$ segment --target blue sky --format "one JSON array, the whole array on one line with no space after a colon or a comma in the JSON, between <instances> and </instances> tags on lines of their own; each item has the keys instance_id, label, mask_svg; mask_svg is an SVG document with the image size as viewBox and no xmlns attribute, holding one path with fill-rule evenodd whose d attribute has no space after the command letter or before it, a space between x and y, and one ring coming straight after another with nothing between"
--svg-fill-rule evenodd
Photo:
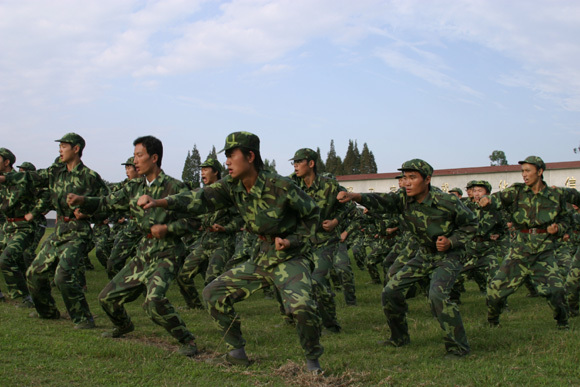
<instances>
[{"instance_id":1,"label":"blue sky","mask_svg":"<svg viewBox=\"0 0 580 387\"><path fill-rule=\"evenodd\" d=\"M1 1L0 5L0 144L16 153L17 162L30 161L41 167L48 166L57 155L58 145L52 141L73 130L87 139L84 162L112 182L124 178L122 163L132 154L132 141L140 135L153 134L165 142L164 170L179 179L186 154L195 144L204 158L214 145L220 150L228 133L242 129L260 135L264 158L274 159L281 174L292 172L288 160L299 147L320 147L324 157L333 138L339 155L344 156L349 138L368 143L375 156L380 172L392 172L405 160L418 157L428 160L435 168L487 166L492 150L504 150L510 164L536 153L548 162L578 160L572 149L580 144L580 6L578 1L425 1L333 0L147 1L94 0Z\"/></svg>"}]
</instances>

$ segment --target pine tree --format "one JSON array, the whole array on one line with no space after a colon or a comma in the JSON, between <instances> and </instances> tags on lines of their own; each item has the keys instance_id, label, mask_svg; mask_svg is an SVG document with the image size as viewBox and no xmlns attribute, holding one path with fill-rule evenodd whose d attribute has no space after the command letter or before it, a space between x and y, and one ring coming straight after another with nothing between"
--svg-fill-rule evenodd
<instances>
[{"instance_id":1,"label":"pine tree","mask_svg":"<svg viewBox=\"0 0 580 387\"><path fill-rule=\"evenodd\" d=\"M320 149L321 148L317 147L317 159L316 161L317 173L321 174L325 172L326 172L326 167L322 159Z\"/></svg>"},{"instance_id":2,"label":"pine tree","mask_svg":"<svg viewBox=\"0 0 580 387\"><path fill-rule=\"evenodd\" d=\"M377 173L377 168L373 153L369 149L367 143L364 143L362 152L360 158L360 164L359 173L364 174L368 174Z\"/></svg>"},{"instance_id":3,"label":"pine tree","mask_svg":"<svg viewBox=\"0 0 580 387\"><path fill-rule=\"evenodd\" d=\"M345 175L360 174L360 162L361 156L356 141L350 140L349 141L348 149L343 162L343 167L344 173Z\"/></svg>"},{"instance_id":4,"label":"pine tree","mask_svg":"<svg viewBox=\"0 0 580 387\"><path fill-rule=\"evenodd\" d=\"M182 175L182 181L186 183L190 188L194 189L200 187L201 175L200 169L201 163L200 155L195 144L191 153L189 150L185 161L183 170Z\"/></svg>"},{"instance_id":5,"label":"pine tree","mask_svg":"<svg viewBox=\"0 0 580 387\"><path fill-rule=\"evenodd\" d=\"M271 160L265 159L264 160L264 168L273 172L278 173L276 169L276 164L275 160L269 161Z\"/></svg>"},{"instance_id":6,"label":"pine tree","mask_svg":"<svg viewBox=\"0 0 580 387\"><path fill-rule=\"evenodd\" d=\"M217 160L218 159L216 150L215 146L212 146L212 149L208 155L206 159L207 160L208 158L212 158Z\"/></svg>"},{"instance_id":7,"label":"pine tree","mask_svg":"<svg viewBox=\"0 0 580 387\"><path fill-rule=\"evenodd\" d=\"M373 152L371 150L370 153L370 161L371 159L370 168L370 173L378 173L378 169Z\"/></svg>"},{"instance_id":8,"label":"pine tree","mask_svg":"<svg viewBox=\"0 0 580 387\"><path fill-rule=\"evenodd\" d=\"M336 176L343 174L343 163L341 157L337 156L334 144L334 140L331 140L330 146L330 150L328 153L325 168L326 172L330 173Z\"/></svg>"}]
</instances>

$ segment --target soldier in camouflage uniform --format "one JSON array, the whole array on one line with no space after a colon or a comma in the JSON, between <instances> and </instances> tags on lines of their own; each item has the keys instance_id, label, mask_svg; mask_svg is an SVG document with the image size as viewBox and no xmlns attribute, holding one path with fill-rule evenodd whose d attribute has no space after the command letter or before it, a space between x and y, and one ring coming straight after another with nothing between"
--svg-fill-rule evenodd
<instances>
[{"instance_id":1,"label":"soldier in camouflage uniform","mask_svg":"<svg viewBox=\"0 0 580 387\"><path fill-rule=\"evenodd\" d=\"M124 307L125 303L136 300L146 288L146 295L143 307L153 322L163 327L182 344L178 353L188 356L194 356L197 352L193 334L189 331L178 313L166 297L166 292L179 270L179 263L185 255L185 248L181 237L195 228L195 223L177 213L158 209L144 210L136 204L140 196L147 195L158 198L187 191L185 184L166 175L161 168L163 149L161 141L152 136L139 137L134 141L135 151L134 161L136 169L144 178L130 180L122 189L103 197L92 197L69 194L68 201L71 205L80 205L81 211L88 213L119 211L130 211L143 235L137 248L136 256L127 263L104 288L99 295L101 306L116 327L112 331L103 333L103 337L117 338L134 330L134 326Z\"/></svg>"},{"instance_id":2,"label":"soldier in camouflage uniform","mask_svg":"<svg viewBox=\"0 0 580 387\"><path fill-rule=\"evenodd\" d=\"M455 194L460 200L463 196L463 192L460 188L456 187L455 187L447 191L451 194Z\"/></svg>"},{"instance_id":3,"label":"soldier in camouflage uniform","mask_svg":"<svg viewBox=\"0 0 580 387\"><path fill-rule=\"evenodd\" d=\"M271 285L275 285L283 298L287 313L293 316L298 334L307 359L307 366L310 371L320 372L319 358L324 351L319 342L320 332L320 319L316 311L316 305L311 297L312 287L311 273L312 263L308 256L320 218L320 211L313 200L289 179L264 169L259 150L259 137L247 132L234 132L227 137L225 147L229 176L208 187L195 192L171 196L163 200L154 200L149 197L143 197L138 201L144 208L163 207L176 211L187 212L197 215L235 206L245 221L247 231L257 235L260 241L259 252L249 261L245 262L222 274L204 289L203 294L210 313L224 333L226 344L230 350L225 357L225 361L232 364L248 365L249 361L244 349L245 341L242 336L240 318L233 309L235 303L246 299L258 290Z\"/></svg>"},{"instance_id":4,"label":"soldier in camouflage uniform","mask_svg":"<svg viewBox=\"0 0 580 387\"><path fill-rule=\"evenodd\" d=\"M398 347L410 343L406 317L408 308L405 298L405 290L423 278L430 278L429 297L432 311L446 335L445 345L448 356L466 356L470 349L457 304L449 302L449 293L461 268L460 258L465 254L464 246L473 236L477 224L474 214L462 204L456 196L444 193L431 187L430 183L433 170L431 166L423 160L415 159L403 163L400 169L405 175L405 190L386 194L376 193L364 194L340 193L338 198L342 201L354 200L372 210L402 214L410 232L417 240L420 246L416 256L391 278L385 287L382 296L384 310L392 336L383 344Z\"/></svg>"},{"instance_id":5,"label":"soldier in camouflage uniform","mask_svg":"<svg viewBox=\"0 0 580 387\"><path fill-rule=\"evenodd\" d=\"M114 238L113 247L107 261L106 270L110 280L125 266L127 260L135 256L137 246L142 238L143 234L139 228L137 222L131 215L130 211L117 211L120 217L117 222L118 231ZM117 189L121 190L134 179L141 180L141 176L136 170L133 155L123 164L125 168L127 178Z\"/></svg>"},{"instance_id":6,"label":"soldier in camouflage uniform","mask_svg":"<svg viewBox=\"0 0 580 387\"><path fill-rule=\"evenodd\" d=\"M229 208L206 214L200 217L203 232L195 248L186 258L177 279L180 290L188 306L193 309L203 309L203 305L200 299L199 294L195 286L194 279L196 275L202 273L206 286L224 271L224 266L234 253L236 234L243 225L243 220L233 205ZM213 158L208 158L201 166L201 174L204 186L209 186L221 179L221 165L219 161Z\"/></svg>"},{"instance_id":7,"label":"soldier in camouflage uniform","mask_svg":"<svg viewBox=\"0 0 580 387\"><path fill-rule=\"evenodd\" d=\"M349 292L354 295L354 279L349 260L339 265L334 265L340 238L337 227L345 207L336 200L336 196L340 190L337 181L317 174L316 167L317 153L311 149L305 148L297 150L291 160L294 166L295 172L291 177L301 189L312 198L320 209L320 223L317 228L316 237L317 242L312 253L315 266L312 276L314 283L314 293L323 325L332 332L340 332L341 328L337 320L335 299L330 283L329 271L334 267L344 287L349 287Z\"/></svg>"},{"instance_id":8,"label":"soldier in camouflage uniform","mask_svg":"<svg viewBox=\"0 0 580 387\"><path fill-rule=\"evenodd\" d=\"M66 203L66 195L70 192L85 195L102 195L107 193L107 187L98 174L85 166L81 160L82 153L85 146L84 138L75 133L68 133L58 140L61 163L53 165L47 169L30 172L21 172L0 178L0 184L5 180L6 185L18 185L32 189L47 187L50 194L49 198L42 198L31 212L26 215L26 219L33 219L46 212L48 208L55 208L57 213L56 236L41 249L27 271L27 282L39 317L47 319L59 319L60 313L51 294L49 275L56 266L55 283L61 292L67 311L77 329L88 329L96 327L80 282L79 271L81 260L86 255L86 248L91 235L90 222L86 217Z\"/></svg>"},{"instance_id":9,"label":"soldier in camouflage uniform","mask_svg":"<svg viewBox=\"0 0 580 387\"><path fill-rule=\"evenodd\" d=\"M34 237L34 223L27 222L24 216L34 208L36 198L35 191L26 186L8 186L2 185L0 189L0 210L6 220L2 227L2 238L0 242L0 267L6 283L9 297L20 302L19 306L34 307L28 290L25 277L26 267L24 256L27 247L33 243ZM5 176L14 174L13 168L16 158L11 151L5 148L0 148L0 174Z\"/></svg>"},{"instance_id":10,"label":"soldier in camouflage uniform","mask_svg":"<svg viewBox=\"0 0 580 387\"><path fill-rule=\"evenodd\" d=\"M47 220L45 214L41 214L33 220L35 233L33 243L28 246L25 251L24 256L24 261L27 269L29 267L36 255L36 251L45 233L47 226ZM21 165L16 167L19 168L19 172L32 171L36 171L36 167L32 163L24 161ZM47 195L48 191L45 189L37 192L37 195Z\"/></svg>"},{"instance_id":11,"label":"soldier in camouflage uniform","mask_svg":"<svg viewBox=\"0 0 580 387\"><path fill-rule=\"evenodd\" d=\"M517 183L502 191L480 200L480 205L484 207L491 204L495 208L504 207L511 215L511 220L516 230L516 238L513 242L508 254L494 277L490 282L487 291L488 319L490 326L499 326L499 318L508 296L517 290L526 277L530 278L538 293L547 298L559 329L568 329L568 309L566 301L563 281L559 274L554 251L558 236L564 235L567 225L566 197L562 192L547 186L543 179L543 173L546 167L542 159L536 156L531 156L520 162L524 183Z\"/></svg>"}]
</instances>

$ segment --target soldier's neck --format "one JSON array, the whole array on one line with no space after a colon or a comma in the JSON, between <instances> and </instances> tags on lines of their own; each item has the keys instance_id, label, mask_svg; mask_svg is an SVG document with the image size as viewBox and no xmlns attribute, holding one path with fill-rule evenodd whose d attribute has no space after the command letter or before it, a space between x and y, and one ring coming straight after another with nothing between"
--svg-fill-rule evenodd
<instances>
[{"instance_id":1,"label":"soldier's neck","mask_svg":"<svg viewBox=\"0 0 580 387\"><path fill-rule=\"evenodd\" d=\"M312 171L310 171L312 172L302 178L305 184L309 189L313 183L314 179L316 178L316 174Z\"/></svg>"},{"instance_id":2,"label":"soldier's neck","mask_svg":"<svg viewBox=\"0 0 580 387\"><path fill-rule=\"evenodd\" d=\"M254 168L250 168L250 169L246 175L241 178L242 183L244 186L247 192L251 192L250 191L255 184L257 180L258 177L258 173Z\"/></svg>"},{"instance_id":3,"label":"soldier's neck","mask_svg":"<svg viewBox=\"0 0 580 387\"><path fill-rule=\"evenodd\" d=\"M156 166L153 169L152 167L152 171L146 174L146 178L149 183L153 182L159 175L161 172L161 168L160 168Z\"/></svg>"},{"instance_id":4,"label":"soldier's neck","mask_svg":"<svg viewBox=\"0 0 580 387\"><path fill-rule=\"evenodd\" d=\"M544 189L546 185L543 180L542 181L541 179L532 186L530 188L534 194L540 193L539 192L543 189Z\"/></svg>"},{"instance_id":5,"label":"soldier's neck","mask_svg":"<svg viewBox=\"0 0 580 387\"><path fill-rule=\"evenodd\" d=\"M78 166L81 162L80 158L75 158L75 159L68 162L67 163L67 169L69 172L73 170L76 166Z\"/></svg>"}]
</instances>

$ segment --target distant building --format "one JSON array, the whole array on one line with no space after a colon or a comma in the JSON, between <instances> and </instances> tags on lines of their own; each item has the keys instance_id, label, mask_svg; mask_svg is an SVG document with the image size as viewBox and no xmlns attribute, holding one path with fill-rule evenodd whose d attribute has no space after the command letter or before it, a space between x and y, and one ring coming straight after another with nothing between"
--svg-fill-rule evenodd
<instances>
[{"instance_id":1,"label":"distant building","mask_svg":"<svg viewBox=\"0 0 580 387\"><path fill-rule=\"evenodd\" d=\"M516 182L523 182L521 174L521 165L517 165L476 167L470 168L446 169L435 170L432 179L432 185L439 187L446 192L454 187L458 187L464 190L468 180L486 180L493 186L493 192L501 190ZM337 179L342 186L353 192L389 192L398 190L398 182L395 177L401 172L338 176ZM546 170L543 175L547 185L564 186L577 188L576 178L580 176L580 161L546 163Z\"/></svg>"}]
</instances>

